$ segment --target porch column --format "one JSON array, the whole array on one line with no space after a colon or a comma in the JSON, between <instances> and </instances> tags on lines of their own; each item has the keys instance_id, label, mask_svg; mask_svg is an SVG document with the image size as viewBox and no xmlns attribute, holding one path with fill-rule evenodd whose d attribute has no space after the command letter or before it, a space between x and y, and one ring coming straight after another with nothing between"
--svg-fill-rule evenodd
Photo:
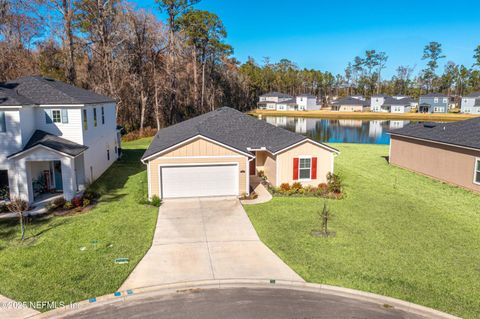
<instances>
[{"instance_id":1,"label":"porch column","mask_svg":"<svg viewBox=\"0 0 480 319\"><path fill-rule=\"evenodd\" d=\"M68 201L74 198L76 194L77 185L76 181L75 166L75 158L64 157L61 161L62 178L64 198Z\"/></svg>"},{"instance_id":2,"label":"porch column","mask_svg":"<svg viewBox=\"0 0 480 319\"><path fill-rule=\"evenodd\" d=\"M14 171L14 179L13 177L14 183L10 187L11 197L18 197L32 204L34 200L33 196L32 183L30 175L30 166L25 159L21 159L16 161L13 165Z\"/></svg>"}]
</instances>

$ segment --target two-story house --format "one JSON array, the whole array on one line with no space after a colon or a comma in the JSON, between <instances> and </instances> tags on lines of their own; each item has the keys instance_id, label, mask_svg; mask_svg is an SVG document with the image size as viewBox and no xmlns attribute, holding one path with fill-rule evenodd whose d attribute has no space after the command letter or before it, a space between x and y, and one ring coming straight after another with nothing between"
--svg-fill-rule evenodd
<instances>
[{"instance_id":1,"label":"two-story house","mask_svg":"<svg viewBox=\"0 0 480 319\"><path fill-rule=\"evenodd\" d=\"M290 95L278 92L270 92L260 96L259 99L258 106L260 109L275 110L277 109L277 103L286 101L294 99L294 97Z\"/></svg>"},{"instance_id":2,"label":"two-story house","mask_svg":"<svg viewBox=\"0 0 480 319\"><path fill-rule=\"evenodd\" d=\"M472 93L463 97L462 99L461 106L461 111L462 113L471 114L480 114L480 91L478 92Z\"/></svg>"},{"instance_id":3,"label":"two-story house","mask_svg":"<svg viewBox=\"0 0 480 319\"><path fill-rule=\"evenodd\" d=\"M418 113L447 113L449 108L449 99L446 95L439 93L432 93L420 96L419 100Z\"/></svg>"},{"instance_id":4,"label":"two-story house","mask_svg":"<svg viewBox=\"0 0 480 319\"><path fill-rule=\"evenodd\" d=\"M111 98L58 81L38 76L31 76L17 79L0 84L0 197L20 197L32 203L44 194L63 193L66 200L72 199L78 192L83 190L100 176L119 156L121 152L120 138L117 130L115 101Z\"/></svg>"},{"instance_id":5,"label":"two-story house","mask_svg":"<svg viewBox=\"0 0 480 319\"><path fill-rule=\"evenodd\" d=\"M402 113L410 112L412 108L417 103L408 96L400 95L389 96L382 94L372 96L371 101L370 107L372 112Z\"/></svg>"},{"instance_id":6,"label":"two-story house","mask_svg":"<svg viewBox=\"0 0 480 319\"><path fill-rule=\"evenodd\" d=\"M309 110L319 110L321 105L317 104L317 97L313 95L309 94L301 94L303 95L299 95L296 97L296 101L297 109L300 110L304 111Z\"/></svg>"},{"instance_id":7,"label":"two-story house","mask_svg":"<svg viewBox=\"0 0 480 319\"><path fill-rule=\"evenodd\" d=\"M270 92L259 97L259 101L257 104L259 109L273 110L282 111L293 111L297 110L301 111L316 110L320 110L320 105L317 105L317 97L309 94L304 94L294 97L290 95L282 93L276 92Z\"/></svg>"}]
</instances>

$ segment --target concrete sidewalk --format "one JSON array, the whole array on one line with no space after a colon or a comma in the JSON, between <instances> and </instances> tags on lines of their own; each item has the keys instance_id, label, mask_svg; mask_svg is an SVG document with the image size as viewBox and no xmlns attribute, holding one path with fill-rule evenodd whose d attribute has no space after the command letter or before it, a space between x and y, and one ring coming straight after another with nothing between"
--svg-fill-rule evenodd
<instances>
[{"instance_id":1,"label":"concrete sidewalk","mask_svg":"<svg viewBox=\"0 0 480 319\"><path fill-rule=\"evenodd\" d=\"M27 307L20 303L0 295L0 319L21 319L33 316L39 314L39 312Z\"/></svg>"},{"instance_id":2,"label":"concrete sidewalk","mask_svg":"<svg viewBox=\"0 0 480 319\"><path fill-rule=\"evenodd\" d=\"M261 242L249 219L237 198L222 198L220 199L200 199L168 200L161 206L155 234L152 247L121 287L122 290L166 284L191 281L240 278L247 279L270 279L296 281L303 282L301 278Z\"/></svg>"}]
</instances>

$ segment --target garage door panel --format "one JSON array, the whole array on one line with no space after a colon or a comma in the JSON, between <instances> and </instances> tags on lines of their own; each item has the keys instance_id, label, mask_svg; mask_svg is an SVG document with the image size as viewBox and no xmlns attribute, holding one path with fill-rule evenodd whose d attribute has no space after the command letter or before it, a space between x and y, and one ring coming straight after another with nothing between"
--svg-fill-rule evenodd
<instances>
[{"instance_id":1,"label":"garage door panel","mask_svg":"<svg viewBox=\"0 0 480 319\"><path fill-rule=\"evenodd\" d=\"M181 166L165 166L160 168L160 180L163 198L201 197L208 196L227 196L238 195L238 166L235 164L229 164L227 165L203 165Z\"/></svg>"}]
</instances>

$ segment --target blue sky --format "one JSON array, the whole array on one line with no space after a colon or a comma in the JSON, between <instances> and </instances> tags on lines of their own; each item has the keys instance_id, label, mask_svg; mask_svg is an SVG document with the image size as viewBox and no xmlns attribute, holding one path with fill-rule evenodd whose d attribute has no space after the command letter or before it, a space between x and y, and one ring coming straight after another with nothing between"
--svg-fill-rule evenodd
<instances>
[{"instance_id":1,"label":"blue sky","mask_svg":"<svg viewBox=\"0 0 480 319\"><path fill-rule=\"evenodd\" d=\"M342 73L348 62L368 49L373 49L386 52L389 58L385 75L392 76L399 65L416 66L415 73L426 65L421 59L423 48L430 40L442 43L446 59L442 60L441 69L446 61L452 61L470 67L473 63L473 50L480 42L480 1L428 1L424 0L382 1L354 1L346 0L328 1L298 0L294 1L276 0L255 1L251 0L204 0L195 7L217 13L226 26L228 33L227 42L234 46L235 51L234 56L243 62L250 56L261 62L264 57L269 57L273 63L282 58L286 58L296 62L299 67L313 68L334 73ZM155 0L137 1L137 6L150 10L163 18L156 8Z\"/></svg>"}]
</instances>

